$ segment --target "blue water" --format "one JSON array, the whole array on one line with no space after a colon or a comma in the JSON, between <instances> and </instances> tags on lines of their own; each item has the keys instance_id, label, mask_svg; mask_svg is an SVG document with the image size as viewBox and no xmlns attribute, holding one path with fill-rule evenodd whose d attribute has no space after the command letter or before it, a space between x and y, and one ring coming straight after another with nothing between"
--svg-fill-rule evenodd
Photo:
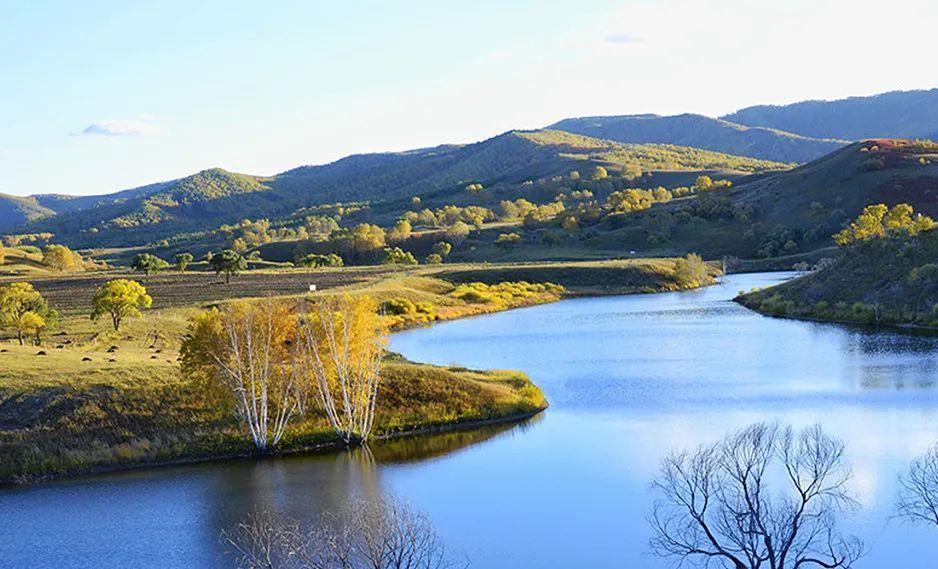
<instances>
[{"instance_id":1,"label":"blue water","mask_svg":"<svg viewBox=\"0 0 938 569\"><path fill-rule=\"evenodd\" d=\"M306 518L356 496L392 494L429 514L450 549L467 554L475 568L669 567L647 554L649 482L666 452L716 440L728 431L755 421L778 420L798 426L821 422L827 431L846 441L854 475L850 487L861 508L842 524L865 539L869 552L856 567L931 566L938 529L910 526L891 519L898 473L938 439L938 337L766 318L728 302L738 291L771 284L787 275L757 274L728 276L726 284L692 292L581 299L440 324L394 335L391 348L414 360L479 368L524 369L544 390L553 406L539 417L520 425L375 445L373 457L346 453L251 462L239 461L115 474L0 492L0 567L221 567L231 565L218 536L251 511L261 509Z\"/></svg>"}]
</instances>

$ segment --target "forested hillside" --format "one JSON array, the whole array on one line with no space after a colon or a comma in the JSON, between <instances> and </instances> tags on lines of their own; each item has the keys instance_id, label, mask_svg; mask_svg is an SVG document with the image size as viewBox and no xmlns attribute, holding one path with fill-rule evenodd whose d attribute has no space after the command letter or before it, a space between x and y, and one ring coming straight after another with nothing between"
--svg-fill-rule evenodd
<instances>
[{"instance_id":1,"label":"forested hillside","mask_svg":"<svg viewBox=\"0 0 938 569\"><path fill-rule=\"evenodd\" d=\"M575 118L563 120L553 124L549 128L627 143L668 143L775 161L802 163L815 159L844 145L846 141L810 138L764 127L749 127L722 120L694 114L684 114L676 116L634 115Z\"/></svg>"},{"instance_id":2,"label":"forested hillside","mask_svg":"<svg viewBox=\"0 0 938 569\"><path fill-rule=\"evenodd\" d=\"M28 233L53 232L59 241L83 247L140 245L168 238L178 233L212 228L244 219L285 217L304 207L345 202L373 202L412 198L443 190L462 190L465 185L517 184L599 166L634 177L650 171L706 171L750 172L783 169L783 164L670 145L628 145L556 131L512 131L485 141L465 146L445 146L408 152L352 156L327 165L300 167L272 177L259 177L211 169L186 178L116 195L112 200L98 198L87 208L67 208L67 212L26 224L21 230Z\"/></svg>"}]
</instances>

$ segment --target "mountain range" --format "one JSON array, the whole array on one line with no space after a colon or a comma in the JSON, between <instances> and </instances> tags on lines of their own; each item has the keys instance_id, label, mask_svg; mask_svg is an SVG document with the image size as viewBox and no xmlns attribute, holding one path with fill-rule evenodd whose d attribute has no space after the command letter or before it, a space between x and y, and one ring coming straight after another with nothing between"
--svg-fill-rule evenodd
<instances>
[{"instance_id":1,"label":"mountain range","mask_svg":"<svg viewBox=\"0 0 938 569\"><path fill-rule=\"evenodd\" d=\"M57 240L81 246L144 244L180 232L206 228L243 219L287 215L300 208L325 203L405 199L476 183L487 185L536 179L601 166L614 170L752 172L779 170L820 158L857 140L877 137L938 138L938 90L895 92L869 97L856 97L835 101L809 101L790 105L750 107L720 118L689 114L673 116L629 115L564 119L537 131L513 131L469 145L445 145L405 152L353 155L325 165L300 167L270 177L239 174L213 168L185 178L143 186L111 194L78 197L52 193L23 197L0 194L0 232L54 232Z\"/></svg>"}]
</instances>

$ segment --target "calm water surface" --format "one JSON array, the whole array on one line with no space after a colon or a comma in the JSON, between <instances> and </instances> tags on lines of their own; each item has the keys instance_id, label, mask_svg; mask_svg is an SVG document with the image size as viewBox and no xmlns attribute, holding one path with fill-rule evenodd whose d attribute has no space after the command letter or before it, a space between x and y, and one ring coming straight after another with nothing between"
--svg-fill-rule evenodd
<instances>
[{"instance_id":1,"label":"calm water surface","mask_svg":"<svg viewBox=\"0 0 938 569\"><path fill-rule=\"evenodd\" d=\"M414 360L471 367L523 369L544 389L553 407L525 424L373 445L371 457L361 452L251 462L241 461L115 474L0 492L0 568L227 567L219 533L254 510L270 510L305 519L354 497L392 494L428 513L451 549L462 551L480 568L669 567L647 554L648 482L666 452L716 440L729 430L760 420L775 419L801 426L817 422L847 442L854 473L852 489L862 507L847 525L865 539L871 551L857 567L932 566L938 531L890 521L898 471L938 439L938 338L765 318L728 302L739 290L776 283L784 274L729 276L725 285L690 292L576 300L447 323L394 335L391 348Z\"/></svg>"}]
</instances>

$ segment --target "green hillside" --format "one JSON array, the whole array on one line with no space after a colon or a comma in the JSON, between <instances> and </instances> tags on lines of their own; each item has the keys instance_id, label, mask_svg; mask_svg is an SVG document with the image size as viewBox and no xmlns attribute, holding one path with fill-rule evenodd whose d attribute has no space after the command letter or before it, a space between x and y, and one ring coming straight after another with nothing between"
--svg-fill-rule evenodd
<instances>
[{"instance_id":1,"label":"green hillside","mask_svg":"<svg viewBox=\"0 0 938 569\"><path fill-rule=\"evenodd\" d=\"M878 324L907 324L938 326L938 231L932 230L910 239L876 239L845 250L822 269L772 288L741 295L737 300L744 305L764 313L781 316Z\"/></svg>"},{"instance_id":2,"label":"green hillside","mask_svg":"<svg viewBox=\"0 0 938 569\"><path fill-rule=\"evenodd\" d=\"M855 140L886 137L895 138L923 138L938 139L938 88L929 90L898 91L865 97L854 97L832 101L808 101L779 106L763 105L745 108L722 118L729 121L750 126L774 128L810 137Z\"/></svg>"},{"instance_id":3,"label":"green hillside","mask_svg":"<svg viewBox=\"0 0 938 569\"><path fill-rule=\"evenodd\" d=\"M711 194L691 201L676 201L644 211L635 222L626 224L615 232L625 246L647 252L650 244L654 253L675 254L691 250L710 255L730 255L746 258L772 257L800 254L833 245L831 235L857 216L866 205L908 203L918 211L933 216L938 214L938 145L892 140L874 140L850 145L818 160L791 170L760 175L740 180L729 191L719 195ZM649 235L649 228L665 228L668 238L653 244L641 241Z\"/></svg>"},{"instance_id":4,"label":"green hillside","mask_svg":"<svg viewBox=\"0 0 938 569\"><path fill-rule=\"evenodd\" d=\"M810 138L768 128L744 126L723 120L692 114L683 114L675 116L639 115L587 117L566 119L553 124L548 128L627 143L659 143L674 144L775 161L802 163L818 158L846 144L846 141Z\"/></svg>"},{"instance_id":5,"label":"green hillside","mask_svg":"<svg viewBox=\"0 0 938 569\"><path fill-rule=\"evenodd\" d=\"M579 168L585 172L599 164L612 170L641 172L655 170L683 171L714 170L752 172L787 168L783 164L670 145L628 145L555 131L512 131L485 141L464 146L445 146L408 152L351 156L327 165L302 167L268 178L231 173L219 169L207 170L183 179L148 187L151 191L119 194L114 200L96 199L92 207L75 209L25 225L24 232L53 232L59 241L83 247L143 245L181 233L207 229L242 220L288 216L301 208L337 202L379 202L405 200L442 191L461 191L468 184L513 184L560 175Z\"/></svg>"}]
</instances>

